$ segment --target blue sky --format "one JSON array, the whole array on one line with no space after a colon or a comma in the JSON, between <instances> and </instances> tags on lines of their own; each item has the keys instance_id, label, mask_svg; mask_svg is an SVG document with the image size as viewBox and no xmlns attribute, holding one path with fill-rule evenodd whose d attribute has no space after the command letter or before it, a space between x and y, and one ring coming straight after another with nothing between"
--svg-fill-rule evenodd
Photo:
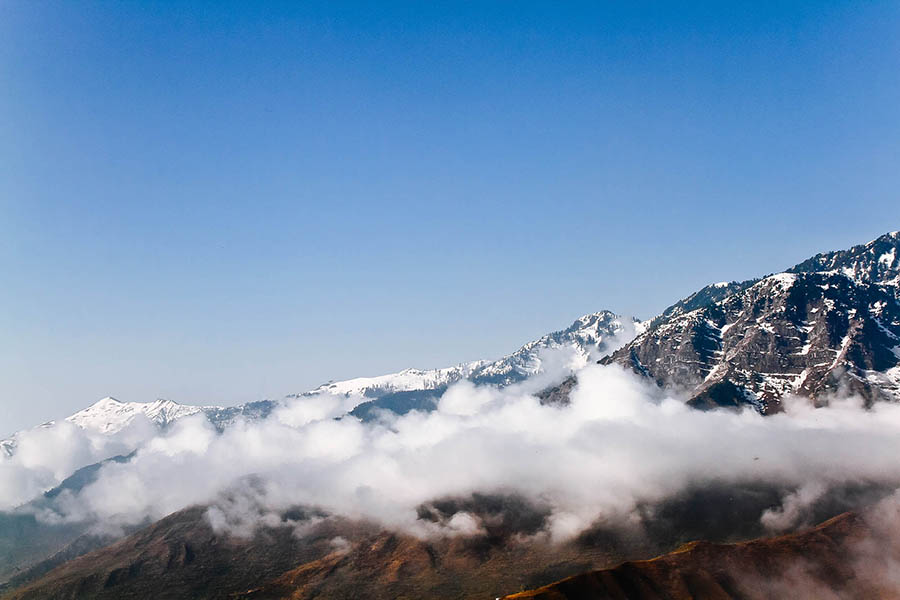
<instances>
[{"instance_id":1,"label":"blue sky","mask_svg":"<svg viewBox=\"0 0 900 600\"><path fill-rule=\"evenodd\" d=\"M647 318L707 282L745 278L781 269L819 251L849 246L900 227L900 5L894 2L700 3L343 3L10 2L0 3L0 266L4 287L0 302L0 435L80 408L105 395L144 402L161 396L188 403L233 403L301 391L328 380L498 356L583 314L606 308Z\"/></svg>"}]
</instances>

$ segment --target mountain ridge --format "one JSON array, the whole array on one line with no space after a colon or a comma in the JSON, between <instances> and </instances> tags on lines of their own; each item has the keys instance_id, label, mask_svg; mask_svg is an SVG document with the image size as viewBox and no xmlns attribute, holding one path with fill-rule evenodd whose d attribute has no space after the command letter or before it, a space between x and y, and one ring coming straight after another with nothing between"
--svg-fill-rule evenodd
<instances>
[{"instance_id":1,"label":"mountain ridge","mask_svg":"<svg viewBox=\"0 0 900 600\"><path fill-rule=\"evenodd\" d=\"M610 339L625 333L629 326L633 327L635 322L609 311L604 310L579 317L567 328L549 333L524 345L514 352L495 360L479 360L461 363L452 367L433 369L405 369L401 371L378 376L328 382L301 394L292 394L289 398L315 395L323 393L349 396L354 395L372 398L394 392L437 389L467 378L477 384L487 383L505 385L522 380L536 373L540 368L540 350L559 348L571 343L586 358L590 349L609 345Z\"/></svg>"},{"instance_id":2,"label":"mountain ridge","mask_svg":"<svg viewBox=\"0 0 900 600\"><path fill-rule=\"evenodd\" d=\"M749 406L765 415L782 410L782 399L789 395L804 396L823 404L831 397L856 393L868 402L900 399L900 233L891 232L854 248L818 254L784 271L758 279L707 286L673 305L651 321L648 328L625 346L599 361L604 364L618 364L664 387L683 391L696 408ZM544 397L564 402L576 381L572 378L542 393Z\"/></svg>"},{"instance_id":3,"label":"mountain ridge","mask_svg":"<svg viewBox=\"0 0 900 600\"><path fill-rule=\"evenodd\" d=\"M523 381L542 370L541 351L573 344L575 364L583 364L610 349L600 363L626 367L664 387L684 391L690 405L700 409L751 407L764 415L782 411L782 399L790 395L806 396L818 405L840 395L855 394L870 403L882 400L900 400L900 249L900 234L893 232L847 250L821 253L785 271L742 282L723 282L709 285L674 304L650 322L626 322L607 310L583 316L566 329L548 334L495 361L474 361L445 369L427 370L408 369L394 374L329 383L287 398L309 398L323 394L356 399L366 411L350 413L366 419L380 411L424 408L452 382L467 379L475 383L502 386ZM284 576L276 582L280 589L317 593L318 585L338 569L345 569L357 583L390 563L390 578L377 582L387 591L411 573L425 572L429 578L442 556L433 549L387 532L364 530L359 537L352 536L352 552L345 556L347 537L335 530L315 539L316 555L304 563L302 548L285 571L285 561L268 564L266 577ZM149 575L141 569L160 569L163 574L197 560L199 549L158 525L164 521L174 532L199 531L196 512L190 522L166 518L130 539L148 539L150 554L144 553L143 546L130 548L133 560L121 562L114 552L100 552L110 568L97 575L90 570L76 571L64 589L76 591L87 585L99 597L116 597L106 589ZM66 419L76 425L111 435L142 416L164 429L177 420L201 413L221 431L239 418L264 418L281 402L266 400L237 407L191 406L160 400L150 403L124 403L108 397ZM236 544L233 554L216 555L212 570L248 558L249 551ZM257 586L252 597L266 597L267 583L245 569L243 582ZM577 379L573 376L551 389L551 401L562 401ZM52 578L75 567L43 562ZM707 551L708 543L687 546L678 556ZM627 336L629 326L636 335L619 349L606 344ZM218 542L204 530L199 534L216 554ZM696 575L710 585L722 583L706 570ZM374 547L386 563L373 563L365 554ZM65 557L90 549L88 543L75 544ZM471 560L471 546L460 555L452 554L454 560ZM89 479L93 471L89 468L70 483ZM475 545L474 556L484 556L487 550ZM344 539L333 548L324 543L336 538ZM825 564L833 564L832 555L824 556Z\"/></svg>"}]
</instances>

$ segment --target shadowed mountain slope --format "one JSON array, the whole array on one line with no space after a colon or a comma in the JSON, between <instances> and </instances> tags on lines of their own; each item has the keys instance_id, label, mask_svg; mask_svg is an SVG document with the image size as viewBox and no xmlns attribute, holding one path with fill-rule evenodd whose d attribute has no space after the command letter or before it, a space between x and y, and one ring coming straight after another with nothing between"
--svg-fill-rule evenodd
<instances>
[{"instance_id":1,"label":"shadowed mountain slope","mask_svg":"<svg viewBox=\"0 0 900 600\"><path fill-rule=\"evenodd\" d=\"M1 596L4 600L160 598L224 599L229 598L392 598L415 597L452 598L479 596L540 585L582 570L609 563L613 558L599 549L573 544L563 548L546 543L519 543L519 524L499 522L490 535L442 537L427 540L341 519L302 519L296 527L284 526L259 531L247 539L214 531L203 516L204 508L193 508L178 512L139 532L109 546L67 562L33 582Z\"/></svg>"},{"instance_id":2,"label":"shadowed mountain slope","mask_svg":"<svg viewBox=\"0 0 900 600\"><path fill-rule=\"evenodd\" d=\"M281 515L280 525L257 530L251 536L213 530L203 508L190 508L174 514L122 540L68 562L0 597L6 600L149 598L249 599L376 598L485 598L541 586L571 575L669 551L690 539L737 540L754 538L764 533L758 516L765 510L779 505L784 489L756 484L722 484L693 489L662 504L637 507L642 523L625 524L621 518L600 522L574 539L556 544L547 537L548 509L516 496L478 494L442 499L419 507L419 521L436 532L423 538L344 518L326 517L313 511L294 510ZM886 490L842 489L809 510L812 523L845 509L868 505L885 495ZM440 531L459 513L470 515L479 524L472 533Z\"/></svg>"},{"instance_id":3,"label":"shadowed mountain slope","mask_svg":"<svg viewBox=\"0 0 900 600\"><path fill-rule=\"evenodd\" d=\"M889 580L877 573L877 560L870 564L860 547L871 548L872 530L863 518L850 512L827 521L809 531L778 537L733 544L715 544L707 542L692 542L673 552L651 560L627 562L612 568L581 574L535 590L506 596L508 600L763 600L774 598L859 599L896 598L898 589L890 585Z\"/></svg>"}]
</instances>

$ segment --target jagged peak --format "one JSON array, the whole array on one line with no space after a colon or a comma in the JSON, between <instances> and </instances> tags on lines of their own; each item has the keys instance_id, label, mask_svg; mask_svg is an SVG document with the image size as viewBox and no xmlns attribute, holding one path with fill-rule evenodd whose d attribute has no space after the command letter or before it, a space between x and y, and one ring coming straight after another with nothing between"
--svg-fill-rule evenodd
<instances>
[{"instance_id":1,"label":"jagged peak","mask_svg":"<svg viewBox=\"0 0 900 600\"><path fill-rule=\"evenodd\" d=\"M164 406L162 405L171 406L182 406L181 403L169 399L163 398L158 398L148 404L156 406Z\"/></svg>"},{"instance_id":2,"label":"jagged peak","mask_svg":"<svg viewBox=\"0 0 900 600\"><path fill-rule=\"evenodd\" d=\"M866 246L870 246L875 244L881 241L891 242L896 240L900 240L900 231L891 231L877 237L864 245Z\"/></svg>"},{"instance_id":3,"label":"jagged peak","mask_svg":"<svg viewBox=\"0 0 900 600\"><path fill-rule=\"evenodd\" d=\"M145 402L127 401L123 401L111 396L107 396L95 402L83 410L88 410L96 408L109 407L125 407L148 408L167 406L183 406L175 401L163 398L157 398L151 401Z\"/></svg>"},{"instance_id":4,"label":"jagged peak","mask_svg":"<svg viewBox=\"0 0 900 600\"><path fill-rule=\"evenodd\" d=\"M124 404L123 402L114 397L110 396L106 396L96 402L91 406L95 406L107 404Z\"/></svg>"},{"instance_id":5,"label":"jagged peak","mask_svg":"<svg viewBox=\"0 0 900 600\"><path fill-rule=\"evenodd\" d=\"M620 315L608 310L602 310L602 311L586 314L576 319L568 329L570 329L592 325L600 321L608 321L608 320L620 318Z\"/></svg>"},{"instance_id":6,"label":"jagged peak","mask_svg":"<svg viewBox=\"0 0 900 600\"><path fill-rule=\"evenodd\" d=\"M287 397L293 397L323 393L346 395L360 395L435 389L469 378L478 381L487 379L493 382L508 383L518 377L525 376L541 365L535 358L535 352L541 347L556 347L571 343L583 347L596 345L610 337L616 336L626 329L621 323L622 317L612 311L602 310L583 315L575 320L569 327L546 334L523 345L513 352L495 360L482 360L460 363L452 367L429 369L408 368L394 373L370 377L361 377L338 381L333 380L310 391Z\"/></svg>"}]
</instances>

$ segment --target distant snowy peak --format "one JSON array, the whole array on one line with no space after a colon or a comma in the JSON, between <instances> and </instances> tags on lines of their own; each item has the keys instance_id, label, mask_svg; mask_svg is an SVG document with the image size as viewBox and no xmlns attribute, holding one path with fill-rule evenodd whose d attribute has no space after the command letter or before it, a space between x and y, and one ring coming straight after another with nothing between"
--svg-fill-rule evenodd
<instances>
[{"instance_id":1,"label":"distant snowy peak","mask_svg":"<svg viewBox=\"0 0 900 600\"><path fill-rule=\"evenodd\" d=\"M568 328L547 334L539 339L528 343L512 354L485 365L476 371L470 378L477 383L493 383L504 385L517 382L540 372L542 367L540 354L545 350L569 347L576 351L582 359L582 364L613 351L633 338L637 329L637 321L623 318L609 311L602 311L580 317Z\"/></svg>"},{"instance_id":2,"label":"distant snowy peak","mask_svg":"<svg viewBox=\"0 0 900 600\"><path fill-rule=\"evenodd\" d=\"M541 353L548 349L570 346L586 362L597 355L608 353L630 340L642 325L631 319L623 319L608 310L581 317L566 329L551 333L527 344L515 352L496 361L481 360L464 363L448 368L424 370L408 369L392 374L327 383L303 394L294 394L287 398L325 394L359 397L363 399L383 398L392 394L425 391L439 392L454 383L466 379L478 383L505 385L523 380L542 371ZM86 430L111 435L121 432L139 418L145 418L162 430L179 419L201 413L220 431L240 420L256 420L266 418L281 402L266 400L229 407L185 405L163 398L150 402L123 402L111 397L106 397L63 420ZM14 456L19 440L17 434L0 442L0 458ZM56 423L51 421L41 426L54 427Z\"/></svg>"},{"instance_id":3,"label":"distant snowy peak","mask_svg":"<svg viewBox=\"0 0 900 600\"><path fill-rule=\"evenodd\" d=\"M608 353L630 340L638 329L638 323L632 319L625 319L608 310L581 316L568 328L548 334L523 346L513 353L494 361L483 360L464 363L451 367L430 370L408 369L392 374L329 382L298 396L308 396L326 393L337 395L376 398L399 392L438 390L465 379L478 383L506 385L520 381L541 371L541 351L569 346L584 357L585 364L592 356Z\"/></svg>"},{"instance_id":4,"label":"distant snowy peak","mask_svg":"<svg viewBox=\"0 0 900 600\"><path fill-rule=\"evenodd\" d=\"M627 323L634 323L634 320L628 321L609 311L603 311L582 316L566 329L548 334L535 341L528 343L511 356L514 356L533 348L556 347L570 343L575 343L584 347L594 347L610 342L612 338L622 335L627 329Z\"/></svg>"},{"instance_id":5,"label":"distant snowy peak","mask_svg":"<svg viewBox=\"0 0 900 600\"><path fill-rule=\"evenodd\" d=\"M188 405L180 404L170 400L160 399L150 402L123 402L111 397L105 397L87 408L68 416L62 421L70 423L88 431L111 436L124 430L138 418L146 418L161 431L180 419L202 413L214 427L220 432L240 420L254 421L266 418L280 403L276 401L262 400L229 407ZM0 459L12 457L16 452L24 432L20 431L6 439L0 440ZM32 429L57 427L57 421L50 421Z\"/></svg>"},{"instance_id":6,"label":"distant snowy peak","mask_svg":"<svg viewBox=\"0 0 900 600\"><path fill-rule=\"evenodd\" d=\"M148 403L132 402L123 402L111 397L106 397L88 407L65 418L64 421L89 431L106 435L113 435L127 428L136 418L145 417L153 424L162 429L178 419L201 412L223 410L216 407L185 406L169 400L159 399ZM11 458L16 452L24 432L17 432L7 439L0 440L0 458ZM49 421L32 429L57 427L57 421Z\"/></svg>"},{"instance_id":7,"label":"distant snowy peak","mask_svg":"<svg viewBox=\"0 0 900 600\"><path fill-rule=\"evenodd\" d=\"M177 419L192 415L214 407L206 407L182 405L170 400L161 399L151 402L144 403L134 402L122 402L111 397L106 397L87 408L68 417L64 420L83 428L103 433L112 434L122 430L134 421L138 416L144 416L159 427L164 427Z\"/></svg>"}]
</instances>

